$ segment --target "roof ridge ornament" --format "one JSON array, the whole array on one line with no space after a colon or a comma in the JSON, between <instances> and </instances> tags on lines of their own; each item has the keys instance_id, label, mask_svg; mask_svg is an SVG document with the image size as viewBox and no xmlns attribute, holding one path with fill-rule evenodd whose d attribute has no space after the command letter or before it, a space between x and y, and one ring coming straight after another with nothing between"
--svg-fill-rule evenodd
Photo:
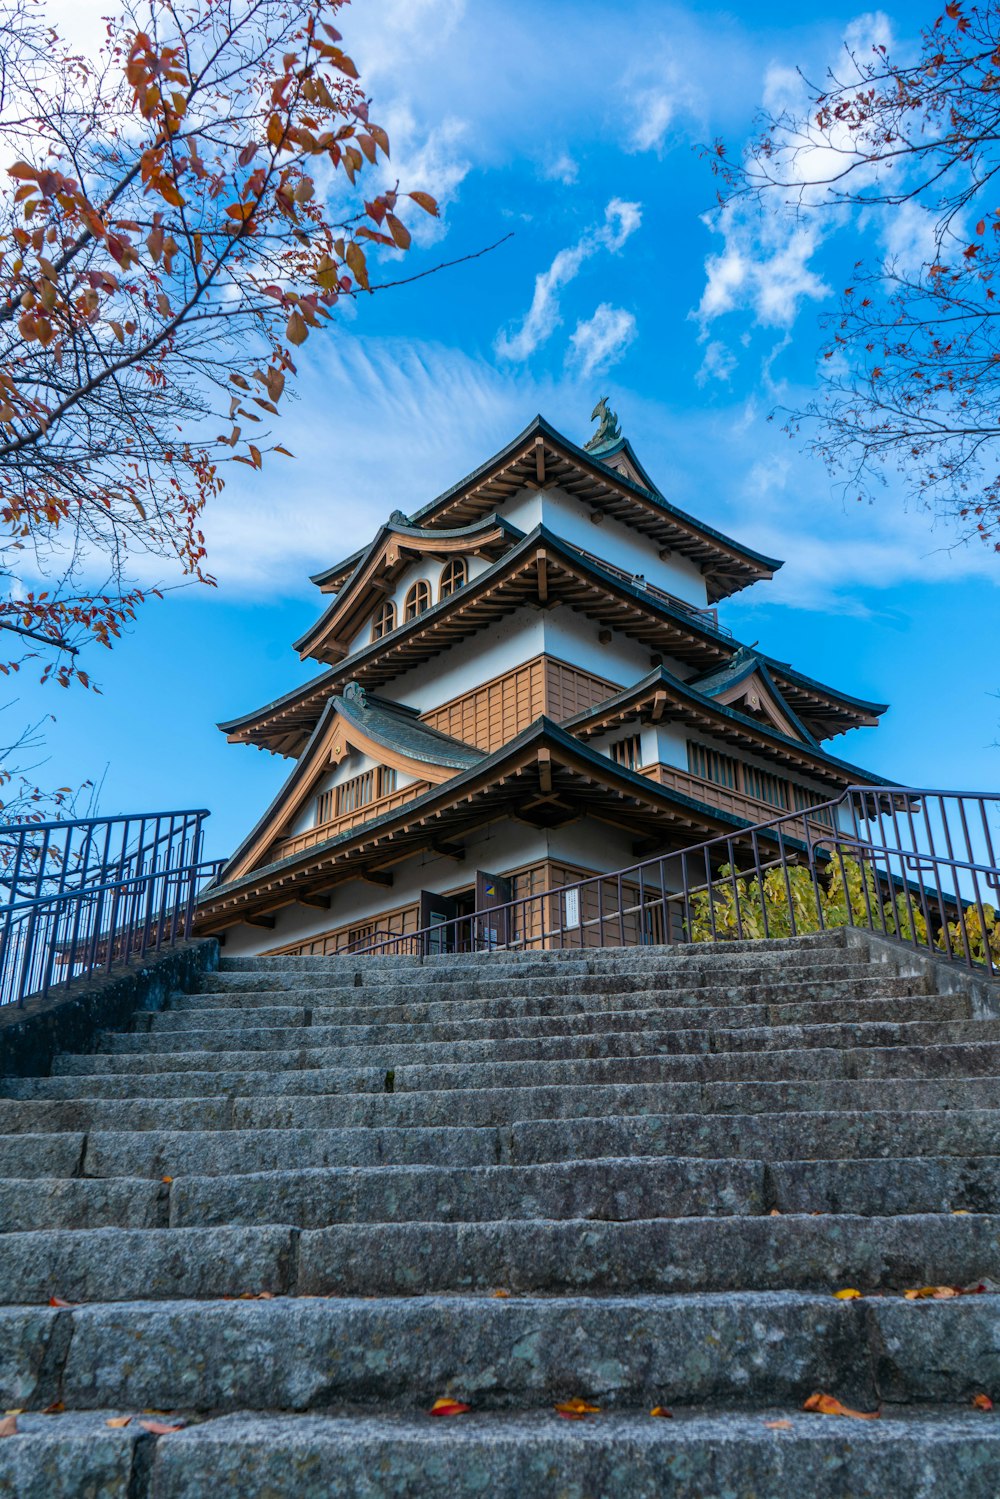
<instances>
[{"instance_id":1,"label":"roof ridge ornament","mask_svg":"<svg viewBox=\"0 0 1000 1499\"><path fill-rule=\"evenodd\" d=\"M596 454L616 444L622 437L617 415L608 405L609 397L602 397L593 409L590 420L599 422L598 430L584 445L584 450Z\"/></svg>"},{"instance_id":2,"label":"roof ridge ornament","mask_svg":"<svg viewBox=\"0 0 1000 1499\"><path fill-rule=\"evenodd\" d=\"M367 706L367 695L363 686L356 680L352 680L345 684L340 695L349 704L361 710Z\"/></svg>"},{"instance_id":3,"label":"roof ridge ornament","mask_svg":"<svg viewBox=\"0 0 1000 1499\"><path fill-rule=\"evenodd\" d=\"M410 526L410 520L408 516L399 509L395 509L390 513L388 524L391 526Z\"/></svg>"}]
</instances>

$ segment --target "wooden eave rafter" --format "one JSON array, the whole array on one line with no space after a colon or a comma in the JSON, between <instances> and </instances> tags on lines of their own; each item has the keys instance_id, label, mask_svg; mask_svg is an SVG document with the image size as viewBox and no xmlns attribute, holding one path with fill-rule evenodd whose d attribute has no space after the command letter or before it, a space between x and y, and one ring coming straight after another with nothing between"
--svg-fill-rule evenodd
<instances>
[{"instance_id":1,"label":"wooden eave rafter","mask_svg":"<svg viewBox=\"0 0 1000 1499\"><path fill-rule=\"evenodd\" d=\"M473 523L521 490L558 487L577 497L599 516L611 515L652 539L660 548L691 559L705 575L711 604L750 584L771 577L781 562L753 552L673 506L654 490L637 464L631 463L627 444L606 454L607 461L575 446L538 416L518 438L461 482L423 508L413 518L414 523L428 529ZM363 555L357 553L336 567L313 577L324 590L338 589L349 577Z\"/></svg>"},{"instance_id":2,"label":"wooden eave rafter","mask_svg":"<svg viewBox=\"0 0 1000 1499\"><path fill-rule=\"evenodd\" d=\"M485 555L495 559L521 535L498 523L487 528L472 528L467 536L436 536L432 530L418 535L409 530L397 529L387 534L358 577L340 593L321 617L294 645L300 656L334 664L346 656L350 642L394 586L399 574L418 556L441 561L453 556Z\"/></svg>"},{"instance_id":3,"label":"wooden eave rafter","mask_svg":"<svg viewBox=\"0 0 1000 1499\"><path fill-rule=\"evenodd\" d=\"M291 823L307 801L314 795L319 781L353 750L372 759L379 765L412 775L418 780L437 785L455 776L455 766L437 765L412 757L373 738L343 713L334 711L306 757L299 761L285 785L255 828L233 856L225 872L227 880L238 879L265 859L274 846L290 835Z\"/></svg>"},{"instance_id":4,"label":"wooden eave rafter","mask_svg":"<svg viewBox=\"0 0 1000 1499\"><path fill-rule=\"evenodd\" d=\"M801 679L785 676L780 665L768 659L767 667L776 684L792 709L817 738L830 738L854 728L877 726L880 713L885 711L885 704L865 704L841 697L819 684L806 684Z\"/></svg>"},{"instance_id":5,"label":"wooden eave rafter","mask_svg":"<svg viewBox=\"0 0 1000 1499\"><path fill-rule=\"evenodd\" d=\"M733 643L695 616L669 610L651 595L609 575L601 574L574 548L555 543L550 537L534 542L534 532L516 552L430 610L345 661L291 698L281 701L228 733L231 742L256 743L280 753L299 753L329 696L351 677L372 691L473 633L488 628L517 608L564 604L604 627L621 631L659 654L683 661L701 672L724 663L732 653Z\"/></svg>"},{"instance_id":6,"label":"wooden eave rafter","mask_svg":"<svg viewBox=\"0 0 1000 1499\"><path fill-rule=\"evenodd\" d=\"M673 722L769 760L785 769L792 767L838 789L854 784L879 784L879 780L857 767L833 763L822 751L800 740L795 743L776 742L762 727L713 710L710 699L694 703L687 695L671 691L669 684L661 681L652 685L641 694L603 709L599 703L580 724L569 722L568 732L585 741L637 722Z\"/></svg>"},{"instance_id":7,"label":"wooden eave rafter","mask_svg":"<svg viewBox=\"0 0 1000 1499\"><path fill-rule=\"evenodd\" d=\"M748 825L743 820L671 792L577 746L552 724L556 742L546 746L531 730L521 737L528 741L507 755L502 766L492 761L457 778L460 784L438 786L375 824L361 825L331 848L318 845L201 896L196 917L196 931L207 934L321 893L326 895L340 883L366 877L366 871L381 871L434 845L459 843L468 832L498 818L520 817L531 802L538 804L524 819L534 826L554 826L566 821L567 804L572 815L594 816L639 836L648 836L652 827L660 830L664 842L679 846Z\"/></svg>"}]
</instances>

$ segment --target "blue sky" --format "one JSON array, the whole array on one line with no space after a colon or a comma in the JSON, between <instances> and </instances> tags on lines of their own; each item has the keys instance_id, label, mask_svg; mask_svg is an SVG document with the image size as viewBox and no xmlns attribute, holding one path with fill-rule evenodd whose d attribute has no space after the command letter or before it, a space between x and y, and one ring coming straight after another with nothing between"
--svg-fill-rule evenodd
<instances>
[{"instance_id":1,"label":"blue sky","mask_svg":"<svg viewBox=\"0 0 1000 1499\"><path fill-rule=\"evenodd\" d=\"M354 0L342 28L393 144L393 173L440 196L443 220L421 224L416 249L386 269L409 274L513 235L491 255L364 302L303 350L300 382L280 435L297 459L272 458L259 476L238 467L205 526L219 588L168 587L111 654L95 649L84 663L103 687L101 696L20 682L9 723L49 712L48 761L37 773L48 785L103 778L101 812L203 806L212 810L210 853L227 854L286 776L290 763L226 741L214 724L262 704L315 673L289 647L322 607L306 576L361 545L394 508L411 512L486 458L540 411L576 441L588 436L593 402L607 392L642 460L670 499L787 564L777 578L727 603L722 618L738 636L846 690L893 704L881 727L837 739L835 752L903 783L983 790L1000 784L1000 671L995 658L1000 562L984 550L955 548L946 525L933 526L895 480L874 506L857 505L767 417L776 404L803 398L816 382L819 321L861 250L876 254L914 232L911 224L790 227L714 212L714 179L695 148L721 134L738 149L764 100L795 99L797 63L817 78L845 43L913 36L904 8L868 14L848 5L714 7L578 0ZM68 22L81 38L105 5L73 0ZM177 584L157 563L145 580Z\"/></svg>"}]
</instances>

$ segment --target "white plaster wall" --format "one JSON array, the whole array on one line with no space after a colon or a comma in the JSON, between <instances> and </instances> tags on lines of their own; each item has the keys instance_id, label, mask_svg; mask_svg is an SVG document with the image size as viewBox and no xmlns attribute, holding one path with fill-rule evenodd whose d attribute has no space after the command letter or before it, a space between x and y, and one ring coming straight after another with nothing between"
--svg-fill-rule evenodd
<instances>
[{"instance_id":1,"label":"white plaster wall","mask_svg":"<svg viewBox=\"0 0 1000 1499\"><path fill-rule=\"evenodd\" d=\"M590 519L595 507L558 488L542 491L523 488L497 507L499 513L526 532L541 524L569 543L591 553L632 574L643 573L648 581L699 607L707 606L707 586L699 567L688 559L674 553L666 561L659 558L660 544L620 521L606 515L598 526Z\"/></svg>"},{"instance_id":2,"label":"white plaster wall","mask_svg":"<svg viewBox=\"0 0 1000 1499\"><path fill-rule=\"evenodd\" d=\"M685 770L687 769L687 731L681 726L670 723L655 725L655 746L653 758L656 762Z\"/></svg>"},{"instance_id":3,"label":"white plaster wall","mask_svg":"<svg viewBox=\"0 0 1000 1499\"><path fill-rule=\"evenodd\" d=\"M433 659L402 673L379 688L379 693L425 712L475 688L494 677L534 658L544 651L543 612L523 607L487 629L480 630L442 651Z\"/></svg>"},{"instance_id":4,"label":"white plaster wall","mask_svg":"<svg viewBox=\"0 0 1000 1499\"><path fill-rule=\"evenodd\" d=\"M398 575L393 591L385 596L395 603L397 626L403 623L403 611L406 596L413 583L422 578L428 582L431 592L431 606L438 603L441 576L447 563L430 557L418 557ZM469 554L450 553L447 558L448 562L459 556L463 556L467 566L467 577L470 582L493 564L490 558ZM351 654L371 643L373 611L350 641Z\"/></svg>"}]
</instances>

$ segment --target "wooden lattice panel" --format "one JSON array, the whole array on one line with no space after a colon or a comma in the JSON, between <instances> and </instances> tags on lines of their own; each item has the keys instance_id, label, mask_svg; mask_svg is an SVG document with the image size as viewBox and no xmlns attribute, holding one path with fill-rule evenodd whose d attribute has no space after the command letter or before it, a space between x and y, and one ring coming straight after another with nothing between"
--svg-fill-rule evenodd
<instances>
[{"instance_id":1,"label":"wooden lattice panel","mask_svg":"<svg viewBox=\"0 0 1000 1499\"><path fill-rule=\"evenodd\" d=\"M540 656L423 715L424 721L434 728L486 752L493 751L512 739L543 713L559 722L605 699L616 690L616 684L551 657Z\"/></svg>"}]
</instances>

